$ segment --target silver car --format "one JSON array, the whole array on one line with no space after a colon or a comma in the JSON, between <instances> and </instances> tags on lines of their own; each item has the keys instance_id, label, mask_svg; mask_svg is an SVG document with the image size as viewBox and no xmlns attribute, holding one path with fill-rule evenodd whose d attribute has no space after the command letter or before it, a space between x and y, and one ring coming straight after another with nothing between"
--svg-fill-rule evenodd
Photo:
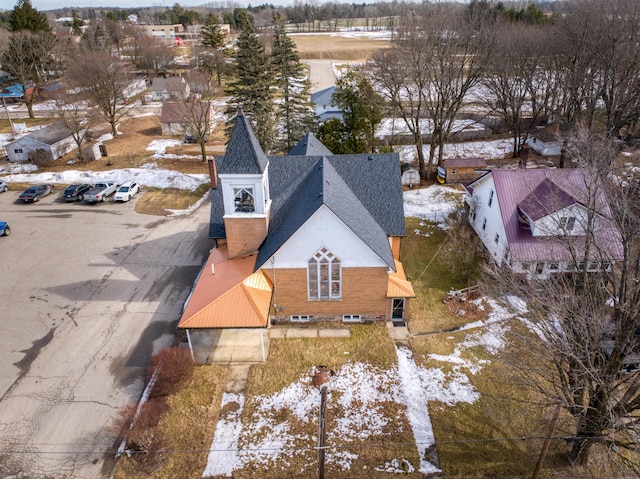
<instances>
[{"instance_id":1,"label":"silver car","mask_svg":"<svg viewBox=\"0 0 640 479\"><path fill-rule=\"evenodd\" d=\"M8 191L8 183L5 181L1 179L0 180L0 192L4 192Z\"/></svg>"}]
</instances>

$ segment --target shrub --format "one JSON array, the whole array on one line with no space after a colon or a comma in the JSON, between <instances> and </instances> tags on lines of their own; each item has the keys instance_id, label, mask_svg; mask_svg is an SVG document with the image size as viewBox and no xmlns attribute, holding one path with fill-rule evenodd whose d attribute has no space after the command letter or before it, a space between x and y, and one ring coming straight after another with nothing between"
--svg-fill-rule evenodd
<instances>
[{"instance_id":1,"label":"shrub","mask_svg":"<svg viewBox=\"0 0 640 479\"><path fill-rule=\"evenodd\" d=\"M179 390L181 386L192 378L195 369L195 365L188 350L183 348L176 347L172 347L161 351L152 357L147 370L147 377L148 381L153 375L159 364L159 370L156 382L150 394L150 399L169 396Z\"/></svg>"}]
</instances>

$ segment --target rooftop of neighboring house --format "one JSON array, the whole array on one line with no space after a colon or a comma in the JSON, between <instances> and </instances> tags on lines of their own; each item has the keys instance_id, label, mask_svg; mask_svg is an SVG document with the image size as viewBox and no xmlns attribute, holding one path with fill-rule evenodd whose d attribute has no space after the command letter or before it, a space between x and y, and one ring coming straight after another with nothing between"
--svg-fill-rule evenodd
<instances>
[{"instance_id":1,"label":"rooftop of neighboring house","mask_svg":"<svg viewBox=\"0 0 640 479\"><path fill-rule=\"evenodd\" d=\"M154 77L152 80L152 91L186 91L187 87L187 83L183 77L171 76L173 77Z\"/></svg>"},{"instance_id":2,"label":"rooftop of neighboring house","mask_svg":"<svg viewBox=\"0 0 640 479\"><path fill-rule=\"evenodd\" d=\"M182 102L163 102L160 118L160 123L182 122L185 117L194 119L198 118L202 118L202 114L205 110L207 103L199 102L190 102L186 104Z\"/></svg>"},{"instance_id":3,"label":"rooftop of neighboring house","mask_svg":"<svg viewBox=\"0 0 640 479\"><path fill-rule=\"evenodd\" d=\"M449 159L445 159L443 163L445 168L461 168L465 167L486 168L487 164L485 158L451 158Z\"/></svg>"},{"instance_id":4,"label":"rooftop of neighboring house","mask_svg":"<svg viewBox=\"0 0 640 479\"><path fill-rule=\"evenodd\" d=\"M25 135L28 138L45 144L52 145L71 136L72 132L63 122L57 122Z\"/></svg>"},{"instance_id":5,"label":"rooftop of neighboring house","mask_svg":"<svg viewBox=\"0 0 640 479\"><path fill-rule=\"evenodd\" d=\"M570 258L569 243L578 257L584 252L585 236L571 236L568 242L566 236L533 236L529 228L520 219L519 207L525 209L534 221L574 204L585 205L593 204L601 220L594 234L595 240L601 250L606 251L608 259L618 259L622 257L622 245L619 233L612 219L612 213L604 191L594 173L588 169L577 168L573 169L496 169L470 184L467 189L471 191L487 179L492 178L503 224L512 258L519 261L535 261L546 260L553 257L559 260ZM599 251L593 251L594 256Z\"/></svg>"}]
</instances>

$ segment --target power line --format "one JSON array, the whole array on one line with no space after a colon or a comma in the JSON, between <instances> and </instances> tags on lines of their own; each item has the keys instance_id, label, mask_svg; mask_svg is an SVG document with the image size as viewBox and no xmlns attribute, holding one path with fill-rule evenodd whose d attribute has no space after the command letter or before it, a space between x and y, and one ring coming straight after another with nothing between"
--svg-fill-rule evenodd
<instances>
[{"instance_id":1,"label":"power line","mask_svg":"<svg viewBox=\"0 0 640 479\"><path fill-rule=\"evenodd\" d=\"M241 452L266 452L281 451L295 452L316 451L321 449L317 446L308 446L306 447L267 447L232 449L165 449L138 451L132 450L125 450L124 452L131 455L138 454L193 454L236 451ZM489 438L436 440L435 445L442 444L473 444L510 441L517 442L548 439L557 440L563 440L569 442L592 439L602 439L603 436L568 436L564 435L554 436L539 435L541 436L528 436ZM430 442L398 442L394 443L329 445L324 447L325 450L358 449L402 448L434 444ZM9 449L0 449L0 454L115 454L117 450L93 450L47 451L36 451ZM27 447L46 446L63 446L67 444L32 444Z\"/></svg>"}]
</instances>

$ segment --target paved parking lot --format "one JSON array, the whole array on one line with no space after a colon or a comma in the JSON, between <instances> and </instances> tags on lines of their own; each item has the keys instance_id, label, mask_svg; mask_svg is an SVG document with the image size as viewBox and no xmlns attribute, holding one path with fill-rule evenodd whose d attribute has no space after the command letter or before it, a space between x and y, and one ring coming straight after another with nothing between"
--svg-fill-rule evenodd
<instances>
[{"instance_id":1,"label":"paved parking lot","mask_svg":"<svg viewBox=\"0 0 640 479\"><path fill-rule=\"evenodd\" d=\"M96 478L108 475L109 464L107 451L112 450L114 438L108 429L121 406L136 401L142 389L145 367L152 353L170 344L184 301L212 243L207 237L209 207L207 203L188 216L169 218L141 215L134 212L135 199L128 203L66 203L60 200L63 187L56 187L53 193L37 203L25 204L17 200L20 190L0 194L0 221L9 221L12 236L0 238L0 460L4 474L22 477L53 477Z\"/></svg>"}]
</instances>

